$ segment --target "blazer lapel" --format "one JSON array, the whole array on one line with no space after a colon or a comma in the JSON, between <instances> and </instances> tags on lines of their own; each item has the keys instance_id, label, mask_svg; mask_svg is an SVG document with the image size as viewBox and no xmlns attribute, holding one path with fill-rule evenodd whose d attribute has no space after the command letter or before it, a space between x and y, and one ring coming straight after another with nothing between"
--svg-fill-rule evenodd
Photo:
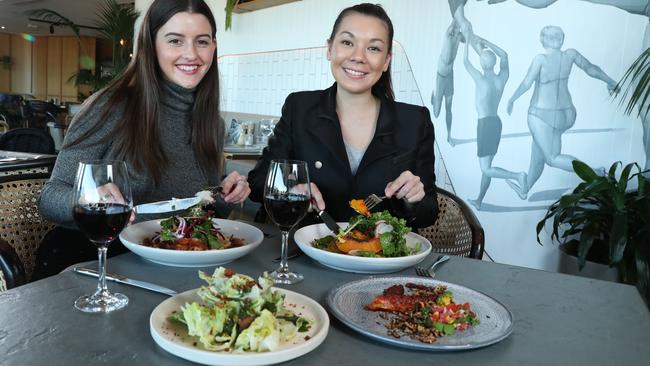
<instances>
[{"instance_id":1,"label":"blazer lapel","mask_svg":"<svg viewBox=\"0 0 650 366\"><path fill-rule=\"evenodd\" d=\"M367 166L378 160L395 153L398 151L393 137L398 123L394 104L382 98L381 101L380 111L377 123L375 134L362 159L357 174Z\"/></svg>"},{"instance_id":2,"label":"blazer lapel","mask_svg":"<svg viewBox=\"0 0 650 366\"><path fill-rule=\"evenodd\" d=\"M316 139L321 141L322 146L326 147L340 164L348 171L350 170L347 154L344 144L335 105L336 89L336 82L334 85L323 92L319 105L318 118L311 120L308 130L311 135Z\"/></svg>"}]
</instances>

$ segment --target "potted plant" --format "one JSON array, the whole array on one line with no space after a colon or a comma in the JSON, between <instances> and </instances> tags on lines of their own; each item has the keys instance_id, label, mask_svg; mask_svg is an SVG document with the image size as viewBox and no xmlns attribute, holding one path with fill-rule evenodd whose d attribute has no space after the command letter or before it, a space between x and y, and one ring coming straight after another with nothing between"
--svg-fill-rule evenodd
<instances>
[{"instance_id":1,"label":"potted plant","mask_svg":"<svg viewBox=\"0 0 650 366\"><path fill-rule=\"evenodd\" d=\"M114 0L105 0L100 4L96 14L97 20L94 26L86 26L77 24L55 11L48 9L39 9L31 11L31 15L60 26L68 26L78 39L80 38L80 28L86 28L95 30L101 38L110 41L112 45L112 62L105 68L111 72L101 72L97 69L94 73L81 72L73 73L67 81L77 85L90 85L93 92L105 87L113 78L124 70L130 61L132 49L132 42L134 34L134 24L139 14L131 4L121 4Z\"/></svg>"},{"instance_id":2,"label":"potted plant","mask_svg":"<svg viewBox=\"0 0 650 366\"><path fill-rule=\"evenodd\" d=\"M225 30L227 31L231 28L232 20L232 15L235 7L239 1L237 0L226 0L226 4L224 9L225 11Z\"/></svg>"},{"instance_id":3,"label":"potted plant","mask_svg":"<svg viewBox=\"0 0 650 366\"><path fill-rule=\"evenodd\" d=\"M644 177L641 169L637 163L630 163L623 168L618 179L616 175L620 162L614 163L606 174L599 175L585 163L575 160L572 165L575 173L583 181L570 193L564 195L550 206L545 216L537 225L537 240L541 245L540 234L547 222L552 221L551 239L560 243L562 250L577 257L579 268L583 268L587 259L617 268L619 281L636 285L645 301L650 305L650 180Z\"/></svg>"}]
</instances>

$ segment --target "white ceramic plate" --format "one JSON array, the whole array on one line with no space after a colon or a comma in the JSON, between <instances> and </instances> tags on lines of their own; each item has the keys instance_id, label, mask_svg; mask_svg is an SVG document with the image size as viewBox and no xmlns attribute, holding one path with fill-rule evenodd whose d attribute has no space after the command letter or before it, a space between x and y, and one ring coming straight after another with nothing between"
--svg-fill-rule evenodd
<instances>
[{"instance_id":1,"label":"white ceramic plate","mask_svg":"<svg viewBox=\"0 0 650 366\"><path fill-rule=\"evenodd\" d=\"M415 233L411 232L406 235L406 245L410 248L415 248L420 243L420 250L416 253L412 255L402 257L384 258L378 258L360 257L330 252L328 251L315 248L311 244L313 240L327 236L332 234L325 224L315 224L301 228L295 232L294 239L296 243L304 253L321 264L338 270L350 272L371 274L396 272L412 266L422 261L430 252L432 247L429 241L425 238ZM342 227L347 227L347 223L343 222L338 224Z\"/></svg>"},{"instance_id":2,"label":"white ceramic plate","mask_svg":"<svg viewBox=\"0 0 650 366\"><path fill-rule=\"evenodd\" d=\"M251 225L236 221L221 219L214 219L226 235L233 235L244 240L245 244L240 247L218 250L196 251L187 251L155 248L146 246L141 244L145 238L151 238L161 230L160 220L146 221L129 226L123 230L119 237L121 241L129 250L142 257L153 262L165 265L181 267L204 267L224 264L246 255L257 247L264 240L262 231Z\"/></svg>"},{"instance_id":3,"label":"white ceramic plate","mask_svg":"<svg viewBox=\"0 0 650 366\"><path fill-rule=\"evenodd\" d=\"M498 342L509 336L513 329L513 318L511 313L504 305L487 295L463 286L427 278L395 276L396 277L380 277L365 279L344 284L330 291L327 297L327 303L332 314L348 326L362 334L376 340L406 348L430 351L455 351L472 349L484 347ZM476 314L481 323L465 331L457 332L452 336L439 337L436 342L431 344L423 343L406 336L395 338L387 334L387 330L384 325L388 321L380 316L381 312L373 312L366 310L365 306L371 303L375 296L382 294L384 289L397 284L405 284L409 282L428 286L445 285L452 292L455 303L462 303L469 302L472 309Z\"/></svg>"},{"instance_id":4,"label":"white ceramic plate","mask_svg":"<svg viewBox=\"0 0 650 366\"><path fill-rule=\"evenodd\" d=\"M157 306L153 311L150 317L150 331L153 338L158 345L167 351L179 357L195 362L207 365L236 365L240 366L269 365L287 361L303 355L311 351L321 344L327 336L329 325L329 318L324 308L315 301L310 298L292 291L278 288L275 289L285 294L285 306L287 306L298 315L311 319L313 323L309 331L304 333L297 333L293 340L281 344L278 350L270 352L217 352L204 350L194 338L189 336L183 326L166 320L168 316L187 302L200 301L196 293L196 289L184 292L166 300Z\"/></svg>"}]
</instances>

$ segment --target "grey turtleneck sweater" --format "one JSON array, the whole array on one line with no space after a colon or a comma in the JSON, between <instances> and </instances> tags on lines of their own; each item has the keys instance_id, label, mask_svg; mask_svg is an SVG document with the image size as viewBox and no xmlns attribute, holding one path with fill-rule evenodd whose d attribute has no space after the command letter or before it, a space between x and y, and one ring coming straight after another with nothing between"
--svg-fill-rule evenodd
<instances>
[{"instance_id":1,"label":"grey turtleneck sweater","mask_svg":"<svg viewBox=\"0 0 650 366\"><path fill-rule=\"evenodd\" d=\"M169 165L164 169L159 188L155 186L152 179L143 171L137 171L127 163L134 205L176 198L190 197L207 186L218 185L219 179L216 168L207 175L202 172L195 158L191 143L191 116L194 100L194 90L186 89L169 82L162 82L159 124L162 147L169 160ZM58 155L51 178L44 187L39 199L39 211L44 218L61 226L75 228L72 213L73 187L76 173L79 162L101 159L114 159L117 155L113 148L112 140L102 142L105 137L113 134L118 121L122 118L123 111L111 111L106 120L100 122L102 127L97 132L80 143L70 147L63 148ZM64 145L76 139L97 123L107 99L106 95L93 102L88 110L73 121L65 137Z\"/></svg>"}]
</instances>

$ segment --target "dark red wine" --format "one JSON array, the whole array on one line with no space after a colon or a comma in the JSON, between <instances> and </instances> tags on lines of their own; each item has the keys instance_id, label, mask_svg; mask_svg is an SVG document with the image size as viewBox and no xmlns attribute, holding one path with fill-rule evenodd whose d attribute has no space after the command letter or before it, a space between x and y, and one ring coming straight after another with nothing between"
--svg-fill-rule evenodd
<instances>
[{"instance_id":1,"label":"dark red wine","mask_svg":"<svg viewBox=\"0 0 650 366\"><path fill-rule=\"evenodd\" d=\"M74 219L81 231L94 243L99 246L106 246L117 237L129 220L131 213L131 207L122 204L112 203L95 204L79 205L74 207L73 214Z\"/></svg>"},{"instance_id":2,"label":"dark red wine","mask_svg":"<svg viewBox=\"0 0 650 366\"><path fill-rule=\"evenodd\" d=\"M275 195L269 195L264 198L264 205L267 212L271 217L274 222L278 225L281 230L288 231L306 214L309 207L310 201L307 196L298 194L277 194Z\"/></svg>"}]
</instances>

